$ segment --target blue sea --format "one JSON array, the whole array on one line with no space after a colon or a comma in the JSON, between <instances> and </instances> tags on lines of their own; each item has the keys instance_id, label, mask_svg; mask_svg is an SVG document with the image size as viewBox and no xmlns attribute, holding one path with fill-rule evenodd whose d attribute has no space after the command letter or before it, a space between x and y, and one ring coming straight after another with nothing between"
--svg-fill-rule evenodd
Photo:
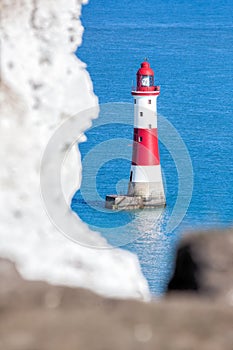
<instances>
[{"instance_id":1,"label":"blue sea","mask_svg":"<svg viewBox=\"0 0 233 350\"><path fill-rule=\"evenodd\" d=\"M82 21L85 28L82 45L76 53L87 65L100 106L100 116L86 133L88 141L79 145L83 160L83 185L73 198L72 207L91 228L101 233L112 245L119 246L137 254L144 274L154 295L161 295L172 272L175 248L182 234L201 229L232 226L233 220L233 105L232 99L233 89L233 4L231 0L221 1L159 0L153 1L139 0L129 1L90 0L89 4L83 8ZM108 212L104 208L105 194L126 192L129 177L133 127L133 100L131 94L131 87L137 70L146 56L155 72L155 84L161 86L161 93L158 99L160 154L167 201L167 208L163 211Z\"/></svg>"}]
</instances>

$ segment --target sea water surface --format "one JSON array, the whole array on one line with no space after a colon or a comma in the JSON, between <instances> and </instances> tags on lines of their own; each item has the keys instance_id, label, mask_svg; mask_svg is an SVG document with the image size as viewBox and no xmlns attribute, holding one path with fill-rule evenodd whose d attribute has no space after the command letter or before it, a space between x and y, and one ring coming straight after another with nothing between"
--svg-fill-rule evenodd
<instances>
[{"instance_id":1,"label":"sea water surface","mask_svg":"<svg viewBox=\"0 0 233 350\"><path fill-rule=\"evenodd\" d=\"M85 28L82 46L78 50L78 56L86 63L93 82L95 92L102 106L99 120L104 120L107 114L107 123L94 124L92 129L86 133L88 141L80 145L80 151L84 160L89 157L83 169L83 179L92 179L96 184L97 193L89 193L89 205L79 190L73 199L72 207L84 221L104 235L112 245L120 245L138 255L143 272L147 279L152 293L157 294L162 293L173 268L174 249L182 233L205 228L230 226L233 221L233 135L232 97L233 77L233 6L231 1L212 1L166 0L148 1L144 0L126 1L91 0L83 9L82 21ZM193 191L190 204L182 221L177 227L168 231L167 226L176 202L179 189L179 176L175 161L166 146L160 141L160 153L167 198L167 209L160 215L155 211L109 213L103 209L105 194L125 192L129 175L133 118L133 100L130 93L133 79L140 64L146 56L155 72L155 84L161 86L161 93L158 99L158 113L167 119L175 128L186 145L192 162L193 172ZM159 132L165 133L163 119L159 118ZM82 188L87 188L87 182L83 181ZM113 157L104 158L107 153ZM176 143L172 144L176 152ZM121 103L119 110L116 103Z\"/></svg>"}]
</instances>

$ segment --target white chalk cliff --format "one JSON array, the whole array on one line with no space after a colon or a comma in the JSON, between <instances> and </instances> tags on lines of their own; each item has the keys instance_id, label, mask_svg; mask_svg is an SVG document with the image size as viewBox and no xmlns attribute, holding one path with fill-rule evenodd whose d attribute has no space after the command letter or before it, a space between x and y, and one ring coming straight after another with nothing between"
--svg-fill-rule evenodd
<instances>
[{"instance_id":1,"label":"white chalk cliff","mask_svg":"<svg viewBox=\"0 0 233 350\"><path fill-rule=\"evenodd\" d=\"M148 285L141 273L137 257L130 253L119 249L107 249L103 250L88 248L75 243L64 237L49 220L42 203L40 191L40 165L43 152L50 137L62 121L84 109L98 105L98 101L92 90L92 83L83 63L72 53L81 44L83 28L79 19L83 1L71 0L0 0L1 22L0 123L0 159L1 163L0 182L1 189L0 256L9 258L15 261L19 270L25 278L45 280L51 283L84 287L107 296L142 298L147 299L149 296ZM80 156L74 146L65 163L63 171L65 197L68 201L79 183L78 175L81 169ZM80 234L85 235L98 245L104 240L98 233L92 232L80 220L78 228ZM68 210L67 217L72 221L75 214ZM87 127L94 115L90 115L83 128Z\"/></svg>"}]
</instances>

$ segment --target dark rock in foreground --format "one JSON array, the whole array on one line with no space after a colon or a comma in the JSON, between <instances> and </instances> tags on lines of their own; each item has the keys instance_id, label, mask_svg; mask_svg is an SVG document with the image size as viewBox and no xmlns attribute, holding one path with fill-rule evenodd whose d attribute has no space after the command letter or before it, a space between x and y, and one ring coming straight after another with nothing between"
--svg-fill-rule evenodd
<instances>
[{"instance_id":1,"label":"dark rock in foreground","mask_svg":"<svg viewBox=\"0 0 233 350\"><path fill-rule=\"evenodd\" d=\"M147 303L131 300L120 300L106 299L86 290L63 287L51 286L43 282L31 282L22 280L16 271L14 265L4 260L0 260L0 350L139 350L143 349L150 350L233 350L233 336L232 332L233 318L233 309L227 304L218 302L214 303L200 299L183 296L182 298L175 297L167 298L158 302Z\"/></svg>"},{"instance_id":2,"label":"dark rock in foreground","mask_svg":"<svg viewBox=\"0 0 233 350\"><path fill-rule=\"evenodd\" d=\"M196 233L185 236L178 248L174 274L168 286L168 291L192 291L204 296L223 299L233 304L233 233L232 229L227 231L221 231Z\"/></svg>"}]
</instances>

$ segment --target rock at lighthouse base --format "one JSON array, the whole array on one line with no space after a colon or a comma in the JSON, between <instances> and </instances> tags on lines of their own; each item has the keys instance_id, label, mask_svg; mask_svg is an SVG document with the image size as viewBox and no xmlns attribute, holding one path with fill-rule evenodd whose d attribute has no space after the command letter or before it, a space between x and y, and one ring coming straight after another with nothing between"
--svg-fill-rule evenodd
<instances>
[{"instance_id":1,"label":"rock at lighthouse base","mask_svg":"<svg viewBox=\"0 0 233 350\"><path fill-rule=\"evenodd\" d=\"M105 208L115 210L135 210L140 209L164 207L165 206L165 202L163 199L153 198L152 197L144 198L141 196L118 195L117 195L107 195L106 197Z\"/></svg>"}]
</instances>

